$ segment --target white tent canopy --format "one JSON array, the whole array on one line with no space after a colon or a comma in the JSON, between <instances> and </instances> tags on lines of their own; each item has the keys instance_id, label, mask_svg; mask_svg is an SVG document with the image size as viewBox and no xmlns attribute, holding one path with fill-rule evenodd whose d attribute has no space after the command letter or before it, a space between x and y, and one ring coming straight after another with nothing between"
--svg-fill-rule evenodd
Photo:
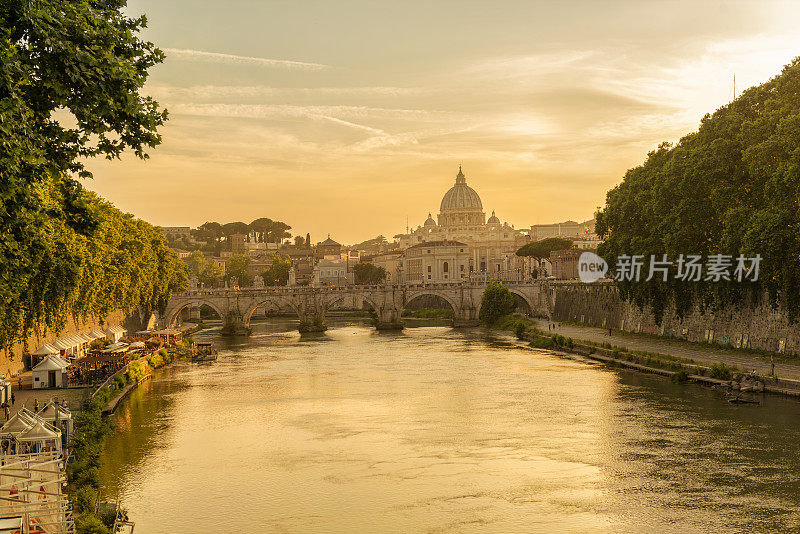
<instances>
[{"instance_id":1,"label":"white tent canopy","mask_svg":"<svg viewBox=\"0 0 800 534\"><path fill-rule=\"evenodd\" d=\"M121 326L114 326L110 327L105 330L106 334L124 334L126 333L126 329Z\"/></svg>"},{"instance_id":2,"label":"white tent canopy","mask_svg":"<svg viewBox=\"0 0 800 534\"><path fill-rule=\"evenodd\" d=\"M32 369L36 371L62 370L68 367L70 365L58 356L53 355L45 358L38 364Z\"/></svg>"},{"instance_id":3,"label":"white tent canopy","mask_svg":"<svg viewBox=\"0 0 800 534\"><path fill-rule=\"evenodd\" d=\"M54 341L53 340L52 345L60 350L68 350L72 348L73 346L66 341L68 340L62 339L58 339Z\"/></svg>"},{"instance_id":4,"label":"white tent canopy","mask_svg":"<svg viewBox=\"0 0 800 534\"><path fill-rule=\"evenodd\" d=\"M60 434L56 431L52 430L52 426L47 424L43 421L37 421L35 425L18 435L16 439L19 441L35 441L52 440L60 437Z\"/></svg>"},{"instance_id":5,"label":"white tent canopy","mask_svg":"<svg viewBox=\"0 0 800 534\"><path fill-rule=\"evenodd\" d=\"M56 412L58 412L58 420L65 420L72 418L71 412L66 408L50 400L37 415L48 422L53 422L56 418Z\"/></svg>"},{"instance_id":6,"label":"white tent canopy","mask_svg":"<svg viewBox=\"0 0 800 534\"><path fill-rule=\"evenodd\" d=\"M80 346L86 343L86 342L81 336L77 335L73 335L68 338L67 339L68 342L72 344L72 346Z\"/></svg>"},{"instance_id":7,"label":"white tent canopy","mask_svg":"<svg viewBox=\"0 0 800 534\"><path fill-rule=\"evenodd\" d=\"M44 343L38 348L37 348L33 355L42 356L52 355L59 354L59 349L48 343Z\"/></svg>"},{"instance_id":8,"label":"white tent canopy","mask_svg":"<svg viewBox=\"0 0 800 534\"><path fill-rule=\"evenodd\" d=\"M106 337L105 333L98 329L93 329L88 335L94 339L101 339Z\"/></svg>"},{"instance_id":9,"label":"white tent canopy","mask_svg":"<svg viewBox=\"0 0 800 534\"><path fill-rule=\"evenodd\" d=\"M15 436L31 428L33 424L27 420L27 417L22 415L22 411L18 413L11 417L0 429L0 435L5 436Z\"/></svg>"}]
</instances>

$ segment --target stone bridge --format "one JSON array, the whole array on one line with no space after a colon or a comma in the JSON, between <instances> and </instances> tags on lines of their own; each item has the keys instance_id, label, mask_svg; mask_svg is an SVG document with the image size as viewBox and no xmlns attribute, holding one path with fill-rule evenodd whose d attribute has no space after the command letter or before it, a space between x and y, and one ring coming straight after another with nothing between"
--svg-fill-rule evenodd
<instances>
[{"instance_id":1,"label":"stone bridge","mask_svg":"<svg viewBox=\"0 0 800 534\"><path fill-rule=\"evenodd\" d=\"M347 307L372 310L376 316L378 329L402 329L401 317L403 310L416 298L426 296L439 297L448 303L454 312L454 326L468 326L478 324L482 294L487 283L470 281L461 283L409 285L377 285L314 287L303 286L231 289L198 289L172 295L162 317L162 326L173 325L184 308L197 308L205 304L215 310L223 322L223 334L247 334L250 330L250 320L257 308L264 306L273 309L297 314L300 320L299 331L305 332L326 330L325 314L332 309ZM546 282L503 282L530 313L538 315L549 315L550 305Z\"/></svg>"}]
</instances>

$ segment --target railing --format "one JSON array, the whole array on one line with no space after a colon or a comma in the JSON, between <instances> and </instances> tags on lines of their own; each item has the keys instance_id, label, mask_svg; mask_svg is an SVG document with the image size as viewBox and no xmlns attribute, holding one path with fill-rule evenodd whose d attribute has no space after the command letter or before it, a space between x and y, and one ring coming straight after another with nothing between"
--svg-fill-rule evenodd
<instances>
[{"instance_id":1,"label":"railing","mask_svg":"<svg viewBox=\"0 0 800 534\"><path fill-rule=\"evenodd\" d=\"M405 284L359 285L344 285L313 287L309 286L276 286L261 288L248 287L244 288L201 288L173 294L176 297L185 297L208 296L237 294L241 295L254 294L262 295L266 294L283 295L295 294L299 292L318 293L347 292L386 290L443 289L449 289L470 286L485 286L488 281L465 281L465 282ZM502 283L509 285L536 285L544 283L544 281L509 280Z\"/></svg>"}]
</instances>

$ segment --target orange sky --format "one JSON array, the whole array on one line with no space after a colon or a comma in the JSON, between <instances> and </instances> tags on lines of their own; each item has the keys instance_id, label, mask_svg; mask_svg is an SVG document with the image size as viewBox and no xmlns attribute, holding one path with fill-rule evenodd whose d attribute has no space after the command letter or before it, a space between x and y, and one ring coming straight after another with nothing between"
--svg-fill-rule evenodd
<instances>
[{"instance_id":1,"label":"orange sky","mask_svg":"<svg viewBox=\"0 0 800 534\"><path fill-rule=\"evenodd\" d=\"M151 160L90 161L96 178L86 184L122 208L155 224L196 226L208 220L246 222L265 216L291 224L294 233L322 240L328 233L342 243L352 243L382 234L389 237L404 230L406 217L414 227L434 212L462 163L469 184L481 195L485 210L518 227L564 220L587 220L627 169L642 162L651 148L695 129L702 116L731 100L734 72L738 90L767 80L800 52L800 4L789 2L396 2L346 1L336 2L132 0L128 12L147 15L151 25L145 35L167 52L168 61L154 69L146 90L171 112L163 132L163 144L151 153Z\"/></svg>"}]
</instances>

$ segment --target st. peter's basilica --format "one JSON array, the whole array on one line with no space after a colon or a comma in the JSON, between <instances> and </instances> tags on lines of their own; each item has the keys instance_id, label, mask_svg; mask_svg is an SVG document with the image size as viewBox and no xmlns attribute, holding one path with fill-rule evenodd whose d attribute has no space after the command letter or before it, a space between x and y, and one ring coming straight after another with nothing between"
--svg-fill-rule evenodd
<instances>
[{"instance_id":1,"label":"st. peter's basilica","mask_svg":"<svg viewBox=\"0 0 800 534\"><path fill-rule=\"evenodd\" d=\"M424 243L457 242L466 244L468 248L470 272L491 274L500 272L509 268L508 262L519 247L530 241L527 231L518 230L506 222L501 222L493 210L487 222L482 202L477 192L467 184L465 175L460 167L455 179L455 184L447 191L442 199L437 220L429 213L425 223L406 234L396 236L402 250Z\"/></svg>"}]
</instances>

